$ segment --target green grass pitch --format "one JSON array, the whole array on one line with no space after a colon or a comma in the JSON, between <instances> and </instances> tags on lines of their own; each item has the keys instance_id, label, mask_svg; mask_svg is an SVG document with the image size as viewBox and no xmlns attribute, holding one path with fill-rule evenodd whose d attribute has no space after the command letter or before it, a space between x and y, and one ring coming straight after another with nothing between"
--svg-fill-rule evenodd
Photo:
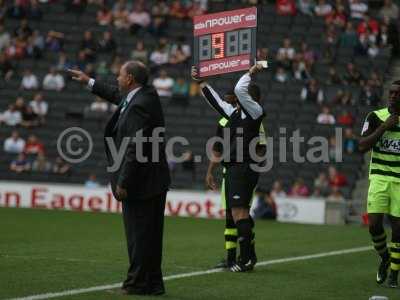
<instances>
[{"instance_id":1,"label":"green grass pitch","mask_svg":"<svg viewBox=\"0 0 400 300\"><path fill-rule=\"evenodd\" d=\"M0 208L0 300L117 283L123 280L128 265L121 216L113 214L101 214ZM240 274L223 272L166 281L167 295L153 299L213 299L327 300L331 299L350 300L366 300L373 295L383 295L392 300L400 298L400 290L393 290L375 283L375 272L378 261L374 251L363 252L299 261L294 261L258 267L253 273ZM256 221L256 244L259 261L264 261L366 246L370 244L367 230L359 226L321 226L286 224L264 221ZM166 218L163 271L166 276L210 269L224 256L223 243L223 221L185 218ZM106 291L88 293L61 297L56 299L152 299L154 297L115 296Z\"/></svg>"}]
</instances>

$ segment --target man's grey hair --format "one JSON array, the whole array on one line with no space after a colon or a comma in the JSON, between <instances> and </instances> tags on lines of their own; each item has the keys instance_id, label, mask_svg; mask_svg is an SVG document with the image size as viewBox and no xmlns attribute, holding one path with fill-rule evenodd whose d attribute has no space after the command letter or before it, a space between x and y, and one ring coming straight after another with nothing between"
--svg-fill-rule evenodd
<instances>
[{"instance_id":1,"label":"man's grey hair","mask_svg":"<svg viewBox=\"0 0 400 300\"><path fill-rule=\"evenodd\" d=\"M138 61L127 61L124 66L126 71L126 72L134 77L135 82L141 85L146 85L148 81L149 75L148 69L147 68L142 62Z\"/></svg>"}]
</instances>

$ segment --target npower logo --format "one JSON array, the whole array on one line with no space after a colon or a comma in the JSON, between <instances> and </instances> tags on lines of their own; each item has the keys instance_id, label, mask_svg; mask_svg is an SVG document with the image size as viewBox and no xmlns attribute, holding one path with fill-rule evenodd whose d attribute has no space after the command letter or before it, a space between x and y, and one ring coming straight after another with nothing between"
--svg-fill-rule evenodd
<instances>
[{"instance_id":1,"label":"npower logo","mask_svg":"<svg viewBox=\"0 0 400 300\"><path fill-rule=\"evenodd\" d=\"M195 24L194 27L195 30L208 29L212 28L216 26L224 26L233 24L237 24L242 22L244 17L245 22L246 21L252 21L256 19L256 15L255 14L251 14L247 15L245 14L241 14L239 15L227 16L218 18L210 19L204 22L200 22Z\"/></svg>"}]
</instances>

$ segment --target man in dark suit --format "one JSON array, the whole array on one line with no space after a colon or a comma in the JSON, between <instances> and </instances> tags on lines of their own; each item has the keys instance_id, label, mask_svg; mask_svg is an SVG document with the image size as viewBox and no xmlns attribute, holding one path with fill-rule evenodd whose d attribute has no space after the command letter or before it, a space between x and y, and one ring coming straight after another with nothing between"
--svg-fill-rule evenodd
<instances>
[{"instance_id":1,"label":"man in dark suit","mask_svg":"<svg viewBox=\"0 0 400 300\"><path fill-rule=\"evenodd\" d=\"M147 85L148 77L148 72L145 65L136 61L129 61L122 66L117 79L119 87L110 86L89 77L81 71L69 70L74 80L86 84L93 93L119 106L105 127L105 144L106 154L109 166L115 165L118 151L127 145L120 165L109 172L112 190L115 197L118 201L122 201L122 209L130 264L127 276L120 293L127 294L160 295L165 293L161 268L162 252L163 225L166 194L170 184L170 177L165 155L165 145L158 139L151 139L155 135L163 138L165 124L161 104L157 93L153 87ZM149 138L145 143L131 138L138 136Z\"/></svg>"}]
</instances>

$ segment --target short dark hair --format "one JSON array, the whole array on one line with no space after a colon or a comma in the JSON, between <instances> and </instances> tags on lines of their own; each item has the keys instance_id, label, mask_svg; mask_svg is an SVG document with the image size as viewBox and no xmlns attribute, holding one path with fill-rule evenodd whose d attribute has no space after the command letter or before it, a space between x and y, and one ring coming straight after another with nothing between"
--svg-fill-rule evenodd
<instances>
[{"instance_id":1,"label":"short dark hair","mask_svg":"<svg viewBox=\"0 0 400 300\"><path fill-rule=\"evenodd\" d=\"M127 73L128 74L132 75L137 83L141 85L146 85L148 81L149 75L148 71L145 65L142 63L138 61L128 61L125 65L125 69Z\"/></svg>"},{"instance_id":2,"label":"short dark hair","mask_svg":"<svg viewBox=\"0 0 400 300\"><path fill-rule=\"evenodd\" d=\"M260 102L261 98L261 91L258 85L254 83L251 82L248 87L248 92L249 94L255 101Z\"/></svg>"},{"instance_id":3,"label":"short dark hair","mask_svg":"<svg viewBox=\"0 0 400 300\"><path fill-rule=\"evenodd\" d=\"M400 85L400 80L395 80L397 81L393 81L392 84L393 85Z\"/></svg>"}]
</instances>

